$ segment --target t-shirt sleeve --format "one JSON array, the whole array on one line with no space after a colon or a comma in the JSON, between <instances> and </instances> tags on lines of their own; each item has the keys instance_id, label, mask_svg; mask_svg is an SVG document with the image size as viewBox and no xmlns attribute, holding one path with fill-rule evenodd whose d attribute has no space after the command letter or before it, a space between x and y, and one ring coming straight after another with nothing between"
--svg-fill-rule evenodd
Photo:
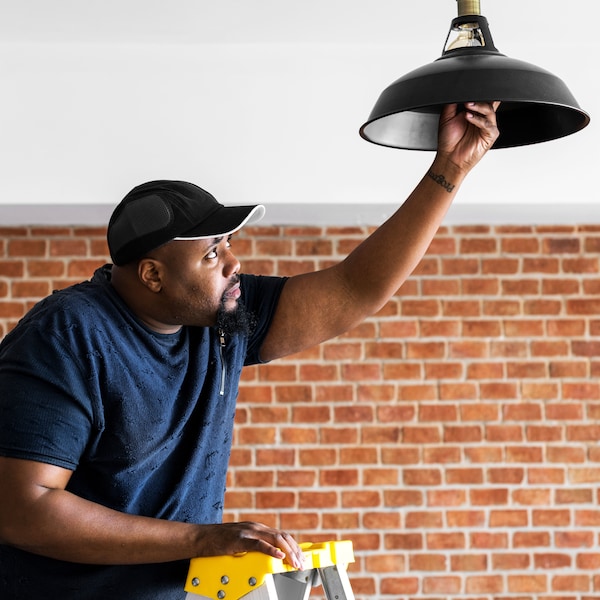
<instances>
[{"instance_id":1,"label":"t-shirt sleeve","mask_svg":"<svg viewBox=\"0 0 600 600\"><path fill-rule=\"evenodd\" d=\"M84 378L79 367L79 361L66 350L58 337L53 334L33 329L4 342L0 356L0 455L15 458L39 461L73 470L77 465L84 451L94 424L94 416Z\"/></svg>"},{"instance_id":2,"label":"t-shirt sleeve","mask_svg":"<svg viewBox=\"0 0 600 600\"><path fill-rule=\"evenodd\" d=\"M287 278L270 276L241 275L242 291L244 304L248 310L254 317L256 322L248 343L245 365L255 364L265 362L260 359L259 351L266 336L274 315L282 290Z\"/></svg>"}]
</instances>

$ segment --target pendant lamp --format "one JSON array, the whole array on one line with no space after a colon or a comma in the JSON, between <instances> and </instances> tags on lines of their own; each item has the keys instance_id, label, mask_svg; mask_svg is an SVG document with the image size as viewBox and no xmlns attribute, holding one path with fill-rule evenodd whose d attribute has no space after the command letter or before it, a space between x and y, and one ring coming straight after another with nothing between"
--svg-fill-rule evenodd
<instances>
[{"instance_id":1,"label":"pendant lamp","mask_svg":"<svg viewBox=\"0 0 600 600\"><path fill-rule=\"evenodd\" d=\"M443 52L440 58L399 78L382 92L367 121L360 129L360 135L368 141L384 146L415 150L436 150L439 116L443 106L452 103L501 100L501 104L497 112L497 121L500 134L492 148L506 148L538 143L566 136L583 129L590 121L589 115L582 110L562 80L545 70L531 64L504 56L495 47L486 18L480 15L480 0L458 0L458 17L453 19Z\"/></svg>"}]
</instances>

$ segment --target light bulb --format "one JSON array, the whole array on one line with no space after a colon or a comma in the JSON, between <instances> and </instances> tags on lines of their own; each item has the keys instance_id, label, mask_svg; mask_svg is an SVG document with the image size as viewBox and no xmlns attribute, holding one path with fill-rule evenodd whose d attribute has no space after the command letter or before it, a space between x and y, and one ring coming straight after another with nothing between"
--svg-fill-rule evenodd
<instances>
[{"instance_id":1,"label":"light bulb","mask_svg":"<svg viewBox=\"0 0 600 600\"><path fill-rule=\"evenodd\" d=\"M444 51L454 50L460 48L477 47L481 47L486 45L484 36L478 22L471 22L467 23L459 23L454 25L449 32Z\"/></svg>"}]
</instances>

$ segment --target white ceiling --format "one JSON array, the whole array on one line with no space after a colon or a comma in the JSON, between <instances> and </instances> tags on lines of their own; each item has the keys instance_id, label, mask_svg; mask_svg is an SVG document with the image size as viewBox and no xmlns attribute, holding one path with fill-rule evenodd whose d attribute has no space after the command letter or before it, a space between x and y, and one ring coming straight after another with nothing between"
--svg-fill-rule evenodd
<instances>
[{"instance_id":1,"label":"white ceiling","mask_svg":"<svg viewBox=\"0 0 600 600\"><path fill-rule=\"evenodd\" d=\"M438 57L456 9L456 0L210 0L0 0L0 77L4 86L0 144L0 223L57 218L53 206L112 206L134 185L150 178L186 178L210 189L224 202L263 202L269 205L337 204L394 206L404 198L431 160L431 154L379 148L361 140L357 133L382 89L399 76ZM500 219L517 220L521 214L581 219L581 213L600 223L600 206L596 174L600 160L596 119L600 118L600 79L587 70L600 59L600 44L595 21L596 0L480 0L499 51L544 67L563 78L593 120L588 128L573 136L533 147L493 151L470 177L457 202L490 219L490 207L508 206L511 214ZM562 216L535 208L548 204L567 207ZM48 206L47 217L35 207Z\"/></svg>"},{"instance_id":2,"label":"white ceiling","mask_svg":"<svg viewBox=\"0 0 600 600\"><path fill-rule=\"evenodd\" d=\"M24 42L177 43L324 43L328 44L397 43L428 43L439 38L440 51L447 26L457 12L456 0L303 0L299 2L283 0L2 0L2 18L0 22L0 38L5 41ZM538 38L547 34L549 22L555 24L554 31L561 31L565 24L556 23L566 5L565 1L541 0L481 0L481 10L493 26L514 38L507 27L521 11L529 19L526 25L528 34ZM587 3L591 9L594 0L579 0L577 5L579 15Z\"/></svg>"}]
</instances>

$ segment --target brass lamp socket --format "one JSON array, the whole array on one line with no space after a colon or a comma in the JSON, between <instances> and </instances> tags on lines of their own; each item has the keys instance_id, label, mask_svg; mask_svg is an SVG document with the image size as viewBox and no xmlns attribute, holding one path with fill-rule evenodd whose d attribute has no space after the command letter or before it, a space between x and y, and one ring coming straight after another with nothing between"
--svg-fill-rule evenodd
<instances>
[{"instance_id":1,"label":"brass lamp socket","mask_svg":"<svg viewBox=\"0 0 600 600\"><path fill-rule=\"evenodd\" d=\"M480 0L457 0L458 4L458 15L459 17L471 15L480 15Z\"/></svg>"}]
</instances>

